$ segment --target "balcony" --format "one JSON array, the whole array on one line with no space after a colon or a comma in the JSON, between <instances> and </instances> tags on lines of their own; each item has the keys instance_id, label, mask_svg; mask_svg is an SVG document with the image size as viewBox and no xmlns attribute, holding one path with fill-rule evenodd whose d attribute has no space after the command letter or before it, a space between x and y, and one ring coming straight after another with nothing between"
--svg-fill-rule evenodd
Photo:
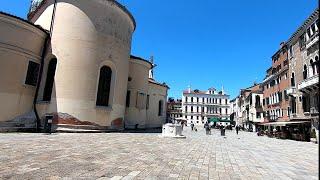
<instances>
[{"instance_id":1,"label":"balcony","mask_svg":"<svg viewBox=\"0 0 320 180\"><path fill-rule=\"evenodd\" d=\"M306 89L307 88L312 88L313 86L317 86L317 84L319 81L319 75L317 75L319 74L315 75L304 80L300 83L298 85L298 90L302 91Z\"/></svg>"},{"instance_id":2,"label":"balcony","mask_svg":"<svg viewBox=\"0 0 320 180\"><path fill-rule=\"evenodd\" d=\"M317 43L319 39L318 32L314 33L312 37L306 42L306 47L307 49L316 43Z\"/></svg>"}]
</instances>

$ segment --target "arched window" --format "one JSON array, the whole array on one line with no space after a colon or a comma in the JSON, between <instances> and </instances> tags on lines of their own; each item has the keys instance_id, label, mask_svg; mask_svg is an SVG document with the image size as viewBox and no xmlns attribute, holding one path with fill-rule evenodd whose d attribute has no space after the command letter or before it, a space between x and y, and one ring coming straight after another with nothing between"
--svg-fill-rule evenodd
<instances>
[{"instance_id":1,"label":"arched window","mask_svg":"<svg viewBox=\"0 0 320 180\"><path fill-rule=\"evenodd\" d=\"M256 107L260 107L261 105L260 100L260 96L258 95L256 95L255 100L255 105Z\"/></svg>"},{"instance_id":2,"label":"arched window","mask_svg":"<svg viewBox=\"0 0 320 180\"><path fill-rule=\"evenodd\" d=\"M100 74L98 88L96 104L98 106L109 106L109 101L111 82L112 72L111 68L107 66L103 66L100 70Z\"/></svg>"},{"instance_id":3,"label":"arched window","mask_svg":"<svg viewBox=\"0 0 320 180\"><path fill-rule=\"evenodd\" d=\"M317 75L319 72L319 62L320 64L318 56L315 57L315 62L314 62L316 69L317 73L316 71Z\"/></svg>"},{"instance_id":4,"label":"arched window","mask_svg":"<svg viewBox=\"0 0 320 180\"><path fill-rule=\"evenodd\" d=\"M295 86L295 75L296 74L292 73L291 78L291 86Z\"/></svg>"},{"instance_id":5,"label":"arched window","mask_svg":"<svg viewBox=\"0 0 320 180\"><path fill-rule=\"evenodd\" d=\"M43 101L51 101L53 87L54 83L55 72L56 70L57 60L58 59L54 58L50 60L48 67L47 73L45 86L43 96Z\"/></svg>"},{"instance_id":6,"label":"arched window","mask_svg":"<svg viewBox=\"0 0 320 180\"><path fill-rule=\"evenodd\" d=\"M308 66L304 65L303 72L303 79L307 79L307 67Z\"/></svg>"},{"instance_id":7,"label":"arched window","mask_svg":"<svg viewBox=\"0 0 320 180\"><path fill-rule=\"evenodd\" d=\"M316 68L315 64L311 58L310 63L311 68L310 77L316 74L316 70L314 69Z\"/></svg>"},{"instance_id":8,"label":"arched window","mask_svg":"<svg viewBox=\"0 0 320 180\"><path fill-rule=\"evenodd\" d=\"M160 99L159 103L158 116L162 116L163 112L163 101L161 100Z\"/></svg>"}]
</instances>

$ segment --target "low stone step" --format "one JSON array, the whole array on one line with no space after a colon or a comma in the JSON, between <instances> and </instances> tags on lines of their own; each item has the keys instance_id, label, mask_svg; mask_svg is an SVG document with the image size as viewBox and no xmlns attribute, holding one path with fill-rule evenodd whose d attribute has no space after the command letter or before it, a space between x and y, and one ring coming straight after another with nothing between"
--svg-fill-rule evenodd
<instances>
[{"instance_id":1,"label":"low stone step","mask_svg":"<svg viewBox=\"0 0 320 180\"><path fill-rule=\"evenodd\" d=\"M36 132L36 129L34 128L18 127L0 127L0 133L15 132Z\"/></svg>"},{"instance_id":2,"label":"low stone step","mask_svg":"<svg viewBox=\"0 0 320 180\"><path fill-rule=\"evenodd\" d=\"M97 130L83 129L75 128L77 129L71 128L58 127L55 131L55 132L66 133L103 133L108 131L105 130Z\"/></svg>"},{"instance_id":3,"label":"low stone step","mask_svg":"<svg viewBox=\"0 0 320 180\"><path fill-rule=\"evenodd\" d=\"M25 124L24 123L14 122L0 122L0 127L25 127Z\"/></svg>"},{"instance_id":4,"label":"low stone step","mask_svg":"<svg viewBox=\"0 0 320 180\"><path fill-rule=\"evenodd\" d=\"M57 124L59 125L54 125L57 126L59 128L75 129L91 130L102 130L102 131L107 129L106 127L90 125L78 125L62 124Z\"/></svg>"}]
</instances>

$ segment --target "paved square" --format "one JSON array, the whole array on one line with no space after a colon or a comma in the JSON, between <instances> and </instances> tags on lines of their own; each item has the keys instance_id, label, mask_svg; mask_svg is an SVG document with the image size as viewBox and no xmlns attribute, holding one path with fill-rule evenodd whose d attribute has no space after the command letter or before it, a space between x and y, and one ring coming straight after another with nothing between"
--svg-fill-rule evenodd
<instances>
[{"instance_id":1,"label":"paved square","mask_svg":"<svg viewBox=\"0 0 320 180\"><path fill-rule=\"evenodd\" d=\"M189 128L185 128L184 134L188 137L184 139L159 138L157 134L112 133L106 134L55 134L51 135L35 134L0 134L0 179L130 179L256 179L318 179L318 145L313 143L274 139L266 137L258 137L255 133L241 132L237 136L234 130L226 132L226 137L221 137L219 130L214 130L211 135L207 136L201 127L198 132L191 132Z\"/></svg>"}]
</instances>

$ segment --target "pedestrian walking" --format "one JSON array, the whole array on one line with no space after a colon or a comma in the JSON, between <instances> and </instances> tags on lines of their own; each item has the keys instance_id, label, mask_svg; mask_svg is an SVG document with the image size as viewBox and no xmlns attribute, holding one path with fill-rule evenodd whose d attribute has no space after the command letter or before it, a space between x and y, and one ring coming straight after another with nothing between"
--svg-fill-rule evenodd
<instances>
[{"instance_id":1,"label":"pedestrian walking","mask_svg":"<svg viewBox=\"0 0 320 180\"><path fill-rule=\"evenodd\" d=\"M190 127L191 125L191 129L193 132L194 128L194 125L192 121L191 123Z\"/></svg>"},{"instance_id":2,"label":"pedestrian walking","mask_svg":"<svg viewBox=\"0 0 320 180\"><path fill-rule=\"evenodd\" d=\"M237 124L236 126L236 130L237 136L239 131L239 126Z\"/></svg>"},{"instance_id":3,"label":"pedestrian walking","mask_svg":"<svg viewBox=\"0 0 320 180\"><path fill-rule=\"evenodd\" d=\"M206 135L210 135L209 134L210 129L208 128L210 128L207 122L206 122L204 126L204 127L206 131Z\"/></svg>"},{"instance_id":4,"label":"pedestrian walking","mask_svg":"<svg viewBox=\"0 0 320 180\"><path fill-rule=\"evenodd\" d=\"M182 130L183 130L184 124L184 123L185 122L181 121Z\"/></svg>"}]
</instances>

